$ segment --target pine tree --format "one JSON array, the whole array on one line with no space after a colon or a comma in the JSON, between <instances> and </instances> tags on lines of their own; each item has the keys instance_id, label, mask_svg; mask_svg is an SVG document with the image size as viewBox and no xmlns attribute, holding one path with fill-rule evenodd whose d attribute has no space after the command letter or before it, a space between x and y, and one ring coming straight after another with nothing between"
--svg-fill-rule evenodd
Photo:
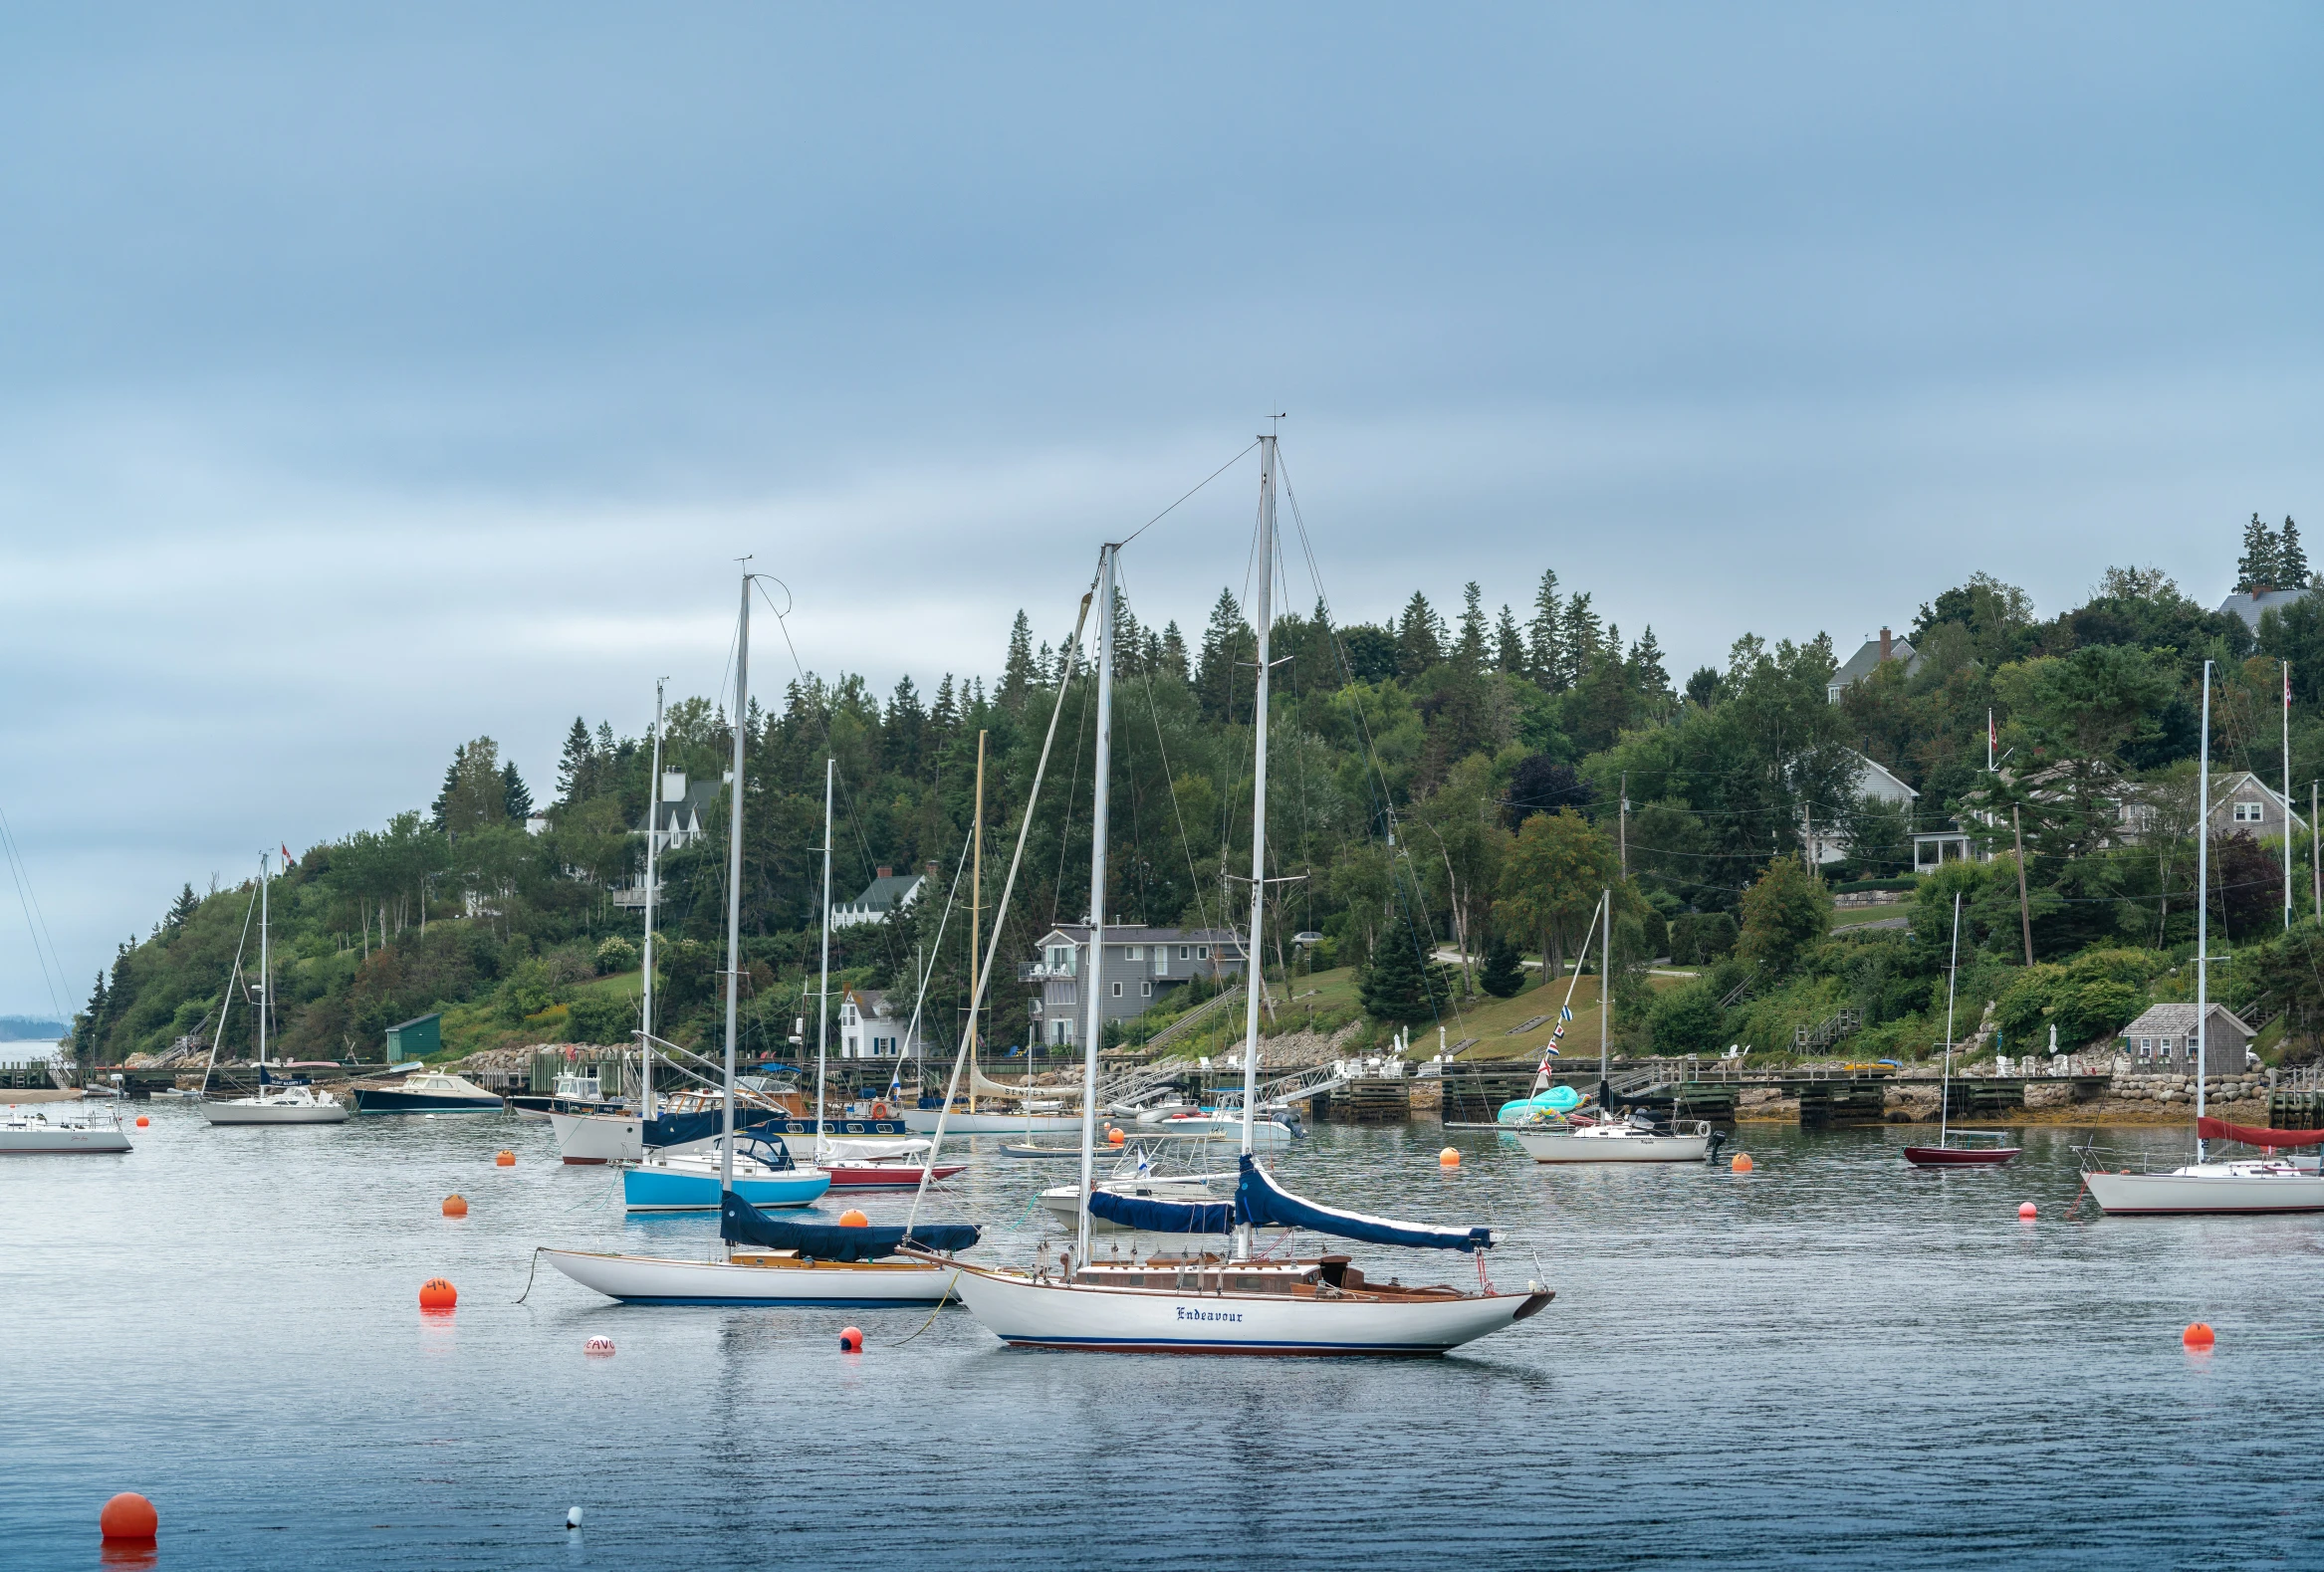
<instances>
[{"instance_id":1,"label":"pine tree","mask_svg":"<svg viewBox=\"0 0 2324 1572\"><path fill-rule=\"evenodd\" d=\"M1173 620L1168 622L1161 636L1158 664L1158 674L1169 676L1182 683L1191 682L1189 655L1183 635L1177 623Z\"/></svg>"},{"instance_id":2,"label":"pine tree","mask_svg":"<svg viewBox=\"0 0 2324 1572\"><path fill-rule=\"evenodd\" d=\"M939 740L950 737L959 725L959 706L955 694L954 675L947 671L942 678L930 711L929 720L931 729L938 734Z\"/></svg>"},{"instance_id":3,"label":"pine tree","mask_svg":"<svg viewBox=\"0 0 2324 1572\"><path fill-rule=\"evenodd\" d=\"M1482 593L1480 584L1473 579L1465 585L1456 658L1464 674L1479 675L1486 669L1488 642L1488 624L1482 608Z\"/></svg>"},{"instance_id":4,"label":"pine tree","mask_svg":"<svg viewBox=\"0 0 2324 1572\"><path fill-rule=\"evenodd\" d=\"M1564 687L1570 687L1579 683L1592 667L1603 641L1600 622L1591 608L1591 593L1578 591L1569 599L1563 612L1560 663Z\"/></svg>"},{"instance_id":5,"label":"pine tree","mask_svg":"<svg viewBox=\"0 0 2324 1572\"><path fill-rule=\"evenodd\" d=\"M1255 638L1232 591L1223 588L1210 616L1200 652L1197 682L1201 706L1207 718L1231 721L1237 712L1236 701L1242 692L1243 680L1239 664L1246 667L1255 655Z\"/></svg>"},{"instance_id":6,"label":"pine tree","mask_svg":"<svg viewBox=\"0 0 2324 1572\"><path fill-rule=\"evenodd\" d=\"M561 801L570 807L596 795L597 754L589 732L581 718L577 716L565 742L560 761L558 777Z\"/></svg>"},{"instance_id":7,"label":"pine tree","mask_svg":"<svg viewBox=\"0 0 2324 1572\"><path fill-rule=\"evenodd\" d=\"M1479 982L1484 991L1493 998L1504 999L1514 997L1523 987L1523 975L1519 953L1506 937L1496 932L1490 940Z\"/></svg>"},{"instance_id":8,"label":"pine tree","mask_svg":"<svg viewBox=\"0 0 2324 1572\"><path fill-rule=\"evenodd\" d=\"M1526 653L1522 637L1510 606L1505 603L1501 608L1496 629L1496 667L1503 675L1520 675L1526 668Z\"/></svg>"},{"instance_id":9,"label":"pine tree","mask_svg":"<svg viewBox=\"0 0 2324 1572\"><path fill-rule=\"evenodd\" d=\"M188 883L184 884L179 895L170 908L164 920L164 926L170 931L181 930L201 904Z\"/></svg>"},{"instance_id":10,"label":"pine tree","mask_svg":"<svg viewBox=\"0 0 2324 1572\"><path fill-rule=\"evenodd\" d=\"M1364 1011L1375 1019L1405 1025L1416 1025L1436 1018L1430 979L1416 952L1415 941L1400 910L1389 912L1380 939L1359 982L1359 998Z\"/></svg>"},{"instance_id":11,"label":"pine tree","mask_svg":"<svg viewBox=\"0 0 2324 1572\"><path fill-rule=\"evenodd\" d=\"M2288 514L2276 539L2276 588L2292 589L2308 587L2310 568L2300 542L2295 522Z\"/></svg>"},{"instance_id":12,"label":"pine tree","mask_svg":"<svg viewBox=\"0 0 2324 1572\"><path fill-rule=\"evenodd\" d=\"M1004 709L1017 710L1023 707L1035 677L1035 667L1029 618L1022 608L1017 614L1012 627L999 693L999 700Z\"/></svg>"},{"instance_id":13,"label":"pine tree","mask_svg":"<svg viewBox=\"0 0 2324 1572\"><path fill-rule=\"evenodd\" d=\"M2236 592L2247 592L2278 586L2277 568L2278 539L2254 512L2244 531L2242 556L2237 562Z\"/></svg>"},{"instance_id":14,"label":"pine tree","mask_svg":"<svg viewBox=\"0 0 2324 1572\"><path fill-rule=\"evenodd\" d=\"M430 806L431 823L439 830L446 829L451 810L451 806L460 786L463 768L466 760L466 745L456 745L452 762L448 767L439 794Z\"/></svg>"},{"instance_id":15,"label":"pine tree","mask_svg":"<svg viewBox=\"0 0 2324 1572\"><path fill-rule=\"evenodd\" d=\"M907 779L917 779L923 751L926 716L909 674L899 678L888 703L882 727L882 752L884 768Z\"/></svg>"},{"instance_id":16,"label":"pine tree","mask_svg":"<svg viewBox=\"0 0 2324 1572\"><path fill-rule=\"evenodd\" d=\"M1424 594L1416 590L1399 618L1396 632L1399 675L1410 679L1443 662L1445 656L1446 629Z\"/></svg>"},{"instance_id":17,"label":"pine tree","mask_svg":"<svg viewBox=\"0 0 2324 1572\"><path fill-rule=\"evenodd\" d=\"M521 825L531 816L533 805L529 790L512 761L505 765L500 775L505 812L508 820Z\"/></svg>"},{"instance_id":18,"label":"pine tree","mask_svg":"<svg viewBox=\"0 0 2324 1572\"><path fill-rule=\"evenodd\" d=\"M1527 672L1535 682L1552 693L1564 688L1564 642L1562 605L1558 591L1559 580L1553 569L1545 569L1536 593L1533 617L1528 626Z\"/></svg>"},{"instance_id":19,"label":"pine tree","mask_svg":"<svg viewBox=\"0 0 2324 1572\"><path fill-rule=\"evenodd\" d=\"M1633 682L1640 692L1656 697L1668 696L1671 687L1669 675L1663 664L1663 657L1650 623L1638 642L1632 649L1629 660Z\"/></svg>"}]
</instances>

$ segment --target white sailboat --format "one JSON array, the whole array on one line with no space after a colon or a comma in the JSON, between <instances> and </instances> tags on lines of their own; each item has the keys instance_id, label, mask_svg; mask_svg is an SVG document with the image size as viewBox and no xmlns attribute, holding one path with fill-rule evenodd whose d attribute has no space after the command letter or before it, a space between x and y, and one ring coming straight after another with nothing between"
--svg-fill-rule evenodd
<instances>
[{"instance_id":1,"label":"white sailboat","mask_svg":"<svg viewBox=\"0 0 2324 1572\"><path fill-rule=\"evenodd\" d=\"M1609 1097L1611 991L1611 890L1602 897L1603 926L1600 964L1601 1071L1598 1114L1591 1124L1539 1122L1515 1124L1512 1132L1522 1148L1539 1164L1703 1162L1711 1147L1714 1135L1707 1120L1662 1127L1636 1111L1623 1118L1614 1117Z\"/></svg>"},{"instance_id":2,"label":"white sailboat","mask_svg":"<svg viewBox=\"0 0 2324 1572\"><path fill-rule=\"evenodd\" d=\"M99 1122L83 1110L67 1111L56 1104L34 1109L13 1104L0 1109L0 1155L118 1154L130 1152L132 1146L119 1118L119 1102L114 1101L112 1122Z\"/></svg>"},{"instance_id":3,"label":"white sailboat","mask_svg":"<svg viewBox=\"0 0 2324 1572\"><path fill-rule=\"evenodd\" d=\"M1430 1229L1315 1206L1279 1190L1253 1157L1261 993L1256 975L1247 995L1242 1149L1235 1203L1186 1203L1106 1194L1093 1182L1097 1051L1100 1038L1117 545L1100 551L1096 621L1097 704L1090 909L1088 1012L1084 1044L1079 1195L1077 1247L1058 1269L1004 1270L961 1264L956 1291L976 1318L1012 1347L1188 1353L1438 1355L1535 1313L1552 1297L1535 1286L1520 1294L1373 1283L1343 1255L1280 1262L1253 1258L1253 1229L1270 1223L1378 1243L1476 1251L1492 1244L1490 1230ZM1263 436L1259 532L1251 922L1246 953L1257 969L1264 912L1269 696L1276 451L1274 436ZM1235 1235L1232 1251L1098 1262L1090 1256L1091 1225L1098 1218L1154 1233Z\"/></svg>"},{"instance_id":4,"label":"white sailboat","mask_svg":"<svg viewBox=\"0 0 2324 1572\"><path fill-rule=\"evenodd\" d=\"M2270 1156L2248 1160L2208 1161L2206 1139L2243 1140L2255 1136L2262 1147L2292 1147L2324 1141L2324 1132L2241 1131L2206 1114L2206 1083L2208 1077L2208 915L2209 814L2208 807L2210 685L2211 661L2206 661L2199 766L2199 856L2196 1082L2196 1163L2161 1173L2085 1169L2083 1180L2093 1199L2107 1215L2306 1213L2324 1211L2324 1173Z\"/></svg>"},{"instance_id":5,"label":"white sailboat","mask_svg":"<svg viewBox=\"0 0 2324 1572\"><path fill-rule=\"evenodd\" d=\"M272 1004L269 893L271 881L270 854L261 853L260 917L261 963L255 1008L259 1091L251 1097L204 1101L199 1105L205 1118L214 1126L264 1126L338 1124L347 1121L351 1111L331 1096L302 1083L275 1090L269 1088L267 1064L267 1035ZM222 1006L219 1026L221 1036L225 1026L225 1010Z\"/></svg>"},{"instance_id":6,"label":"white sailboat","mask_svg":"<svg viewBox=\"0 0 2324 1572\"><path fill-rule=\"evenodd\" d=\"M952 1272L940 1253L975 1243L978 1230L967 1226L924 1226L916 1231L804 1224L766 1217L746 1195L756 1185L779 1206L805 1205L828 1190L829 1175L818 1169L787 1170L738 1156L736 1148L737 1017L748 696L748 641L752 576L745 570L737 641L729 852L723 1097L715 1202L721 1214L722 1256L701 1260L545 1248L541 1252L559 1272L594 1290L631 1303L857 1306L941 1303L950 1291ZM644 1160L623 1173L625 1206L661 1210L672 1196L687 1199L710 1173L707 1157ZM932 1252L923 1257L896 1258L905 1242L914 1240Z\"/></svg>"}]
</instances>

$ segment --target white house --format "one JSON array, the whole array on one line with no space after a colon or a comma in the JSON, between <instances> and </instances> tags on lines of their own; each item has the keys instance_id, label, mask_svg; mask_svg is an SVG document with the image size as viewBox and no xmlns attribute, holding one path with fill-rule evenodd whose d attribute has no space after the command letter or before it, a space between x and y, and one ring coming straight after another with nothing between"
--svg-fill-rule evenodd
<instances>
[{"instance_id":1,"label":"white house","mask_svg":"<svg viewBox=\"0 0 2324 1572\"><path fill-rule=\"evenodd\" d=\"M1836 670L1827 684L1827 701L1836 705L1847 687L1869 676L1882 665L1892 660L1901 660L1908 677L1919 670L1923 658L1908 640L1894 636L1889 628L1882 627L1877 639L1866 641L1853 656Z\"/></svg>"},{"instance_id":2,"label":"white house","mask_svg":"<svg viewBox=\"0 0 2324 1572\"><path fill-rule=\"evenodd\" d=\"M2279 838L2284 835L2287 822L2295 832L2306 834L2307 819L2286 801L2281 792L2267 786L2257 775L2247 771L2224 775L2214 774L2210 784L2211 807L2210 823L2214 834L2248 833L2256 839Z\"/></svg>"},{"instance_id":3,"label":"white house","mask_svg":"<svg viewBox=\"0 0 2324 1572\"><path fill-rule=\"evenodd\" d=\"M1852 785L1853 794L1902 807L1909 813L1920 794L1887 769L1864 755L1849 749L1858 766ZM1811 822L1807 829L1812 841L1813 863L1819 865L1845 860L1851 849L1847 835L1836 825Z\"/></svg>"},{"instance_id":4,"label":"white house","mask_svg":"<svg viewBox=\"0 0 2324 1572\"><path fill-rule=\"evenodd\" d=\"M842 994L838 1014L839 1056L844 1059L907 1058L923 1056L923 1047L911 1027L908 1001L896 1002L883 990L849 989Z\"/></svg>"},{"instance_id":5,"label":"white house","mask_svg":"<svg viewBox=\"0 0 2324 1572\"><path fill-rule=\"evenodd\" d=\"M632 827L632 834L654 837L657 856L685 846L707 833L719 798L732 772L726 773L717 781L690 782L685 771L666 771L646 817ZM613 890L611 898L617 906L642 909L646 901L642 864L637 872Z\"/></svg>"},{"instance_id":6,"label":"white house","mask_svg":"<svg viewBox=\"0 0 2324 1572\"><path fill-rule=\"evenodd\" d=\"M891 912L906 909L917 899L937 870L935 863L929 863L925 873L897 874L891 866L877 866L875 878L850 901L834 904L830 917L831 927L836 928L881 921Z\"/></svg>"}]
</instances>

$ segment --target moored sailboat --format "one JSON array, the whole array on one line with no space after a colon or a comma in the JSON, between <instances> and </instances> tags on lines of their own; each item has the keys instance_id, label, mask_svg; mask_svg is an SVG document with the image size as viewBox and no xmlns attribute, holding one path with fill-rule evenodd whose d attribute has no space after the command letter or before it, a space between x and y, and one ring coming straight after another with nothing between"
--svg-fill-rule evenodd
<instances>
[{"instance_id":1,"label":"moored sailboat","mask_svg":"<svg viewBox=\"0 0 2324 1572\"><path fill-rule=\"evenodd\" d=\"M279 1089L270 1089L267 1055L268 1024L272 1006L269 895L271 872L269 855L261 853L260 910L261 965L254 1014L259 1091L251 1097L203 1101L199 1106L208 1122L215 1126L266 1126L335 1124L347 1121L350 1111L328 1093L319 1093L303 1082ZM224 1031L226 1007L221 1005L219 1035Z\"/></svg>"},{"instance_id":2,"label":"moored sailboat","mask_svg":"<svg viewBox=\"0 0 2324 1572\"><path fill-rule=\"evenodd\" d=\"M1907 1162L1920 1167L1989 1167L2003 1165L2019 1154L2019 1148L1999 1145L1986 1147L1953 1146L1950 1139L1950 1062L1954 1047L1955 1007L1962 897L1958 890L1954 901L1951 952L1948 975L1948 1005L1940 1105L1940 1142L1936 1147L1906 1146L1903 1154ZM2006 1137L2003 1132L1964 1132L1964 1137L1986 1137L1998 1142Z\"/></svg>"}]
</instances>

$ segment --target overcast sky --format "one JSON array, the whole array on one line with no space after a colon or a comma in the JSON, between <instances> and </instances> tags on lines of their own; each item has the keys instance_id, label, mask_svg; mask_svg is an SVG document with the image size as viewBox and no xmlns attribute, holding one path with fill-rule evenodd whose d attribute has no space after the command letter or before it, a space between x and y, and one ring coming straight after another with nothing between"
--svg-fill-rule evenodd
<instances>
[{"instance_id":1,"label":"overcast sky","mask_svg":"<svg viewBox=\"0 0 2324 1572\"><path fill-rule=\"evenodd\" d=\"M874 681L997 670L1012 613L1060 632L1099 540L1132 529L1245 446L1273 411L1334 606L1349 619L1388 615L1417 586L1451 612L1467 578L1520 607L1546 565L1632 635L1650 623L1681 674L1748 631L1853 642L1980 567L2027 586L2045 611L2072 604L2110 561L2159 562L2206 600L2224 594L2244 517L2313 514L2318 496L2319 13L2308 7L12 7L0 21L0 793L67 975L45 982L12 888L0 889L0 1012L77 1007L120 938L146 931L171 893L428 801L455 742L491 733L545 797L573 716L643 728L656 675L707 693L721 678L739 555L790 583L800 658ZM1242 588L1256 473L1248 459L1133 548L1125 565L1141 616L1198 625L1222 583ZM790 654L762 629L760 680L789 676Z\"/></svg>"}]
</instances>

